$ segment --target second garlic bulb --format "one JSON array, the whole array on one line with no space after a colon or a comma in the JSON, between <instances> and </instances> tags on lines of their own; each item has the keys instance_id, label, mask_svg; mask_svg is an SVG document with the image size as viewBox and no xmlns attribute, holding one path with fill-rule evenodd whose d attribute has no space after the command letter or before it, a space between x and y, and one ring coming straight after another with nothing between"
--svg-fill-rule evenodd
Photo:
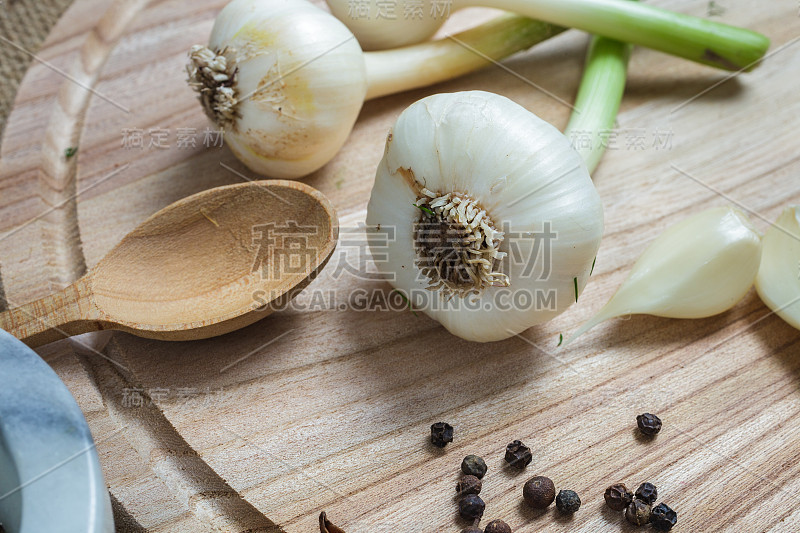
<instances>
[{"instance_id":1,"label":"second garlic bulb","mask_svg":"<svg viewBox=\"0 0 800 533\"><path fill-rule=\"evenodd\" d=\"M378 269L393 278L392 285L407 296L412 306L440 322L452 333L466 339L483 342L504 339L558 315L576 300L576 294L585 284L603 232L603 213L600 198L578 153L571 148L569 140L554 127L505 97L480 91L432 95L413 104L401 114L388 137L384 157L380 163L368 207L367 220L372 250Z\"/></svg>"}]
</instances>

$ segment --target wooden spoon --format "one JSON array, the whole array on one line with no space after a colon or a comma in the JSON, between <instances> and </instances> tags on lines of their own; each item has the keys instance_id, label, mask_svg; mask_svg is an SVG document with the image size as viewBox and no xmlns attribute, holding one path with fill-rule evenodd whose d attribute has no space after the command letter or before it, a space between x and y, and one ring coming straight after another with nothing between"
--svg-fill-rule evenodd
<instances>
[{"instance_id":1,"label":"wooden spoon","mask_svg":"<svg viewBox=\"0 0 800 533\"><path fill-rule=\"evenodd\" d=\"M35 347L76 334L107 329L117 329L143 337L167 340L187 340L211 337L238 329L257 321L288 302L318 274L333 253L338 238L338 221L333 207L321 193L297 181L269 180L230 185L203 191L168 206L151 216L129 234L87 274L60 292L0 314L0 326L30 346Z\"/></svg>"}]
</instances>

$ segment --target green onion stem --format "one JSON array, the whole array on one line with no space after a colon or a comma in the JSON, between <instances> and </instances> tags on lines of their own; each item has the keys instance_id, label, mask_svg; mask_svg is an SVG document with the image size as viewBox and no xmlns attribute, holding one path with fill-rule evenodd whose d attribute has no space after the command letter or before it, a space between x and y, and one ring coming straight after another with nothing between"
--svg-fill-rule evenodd
<instances>
[{"instance_id":1,"label":"green onion stem","mask_svg":"<svg viewBox=\"0 0 800 533\"><path fill-rule=\"evenodd\" d=\"M478 26L455 34L449 37L388 50L364 53L368 83L367 100L403 91L427 86L454 78L487 66L492 62L526 49L564 31L564 28L517 15L505 14Z\"/></svg>"},{"instance_id":2,"label":"green onion stem","mask_svg":"<svg viewBox=\"0 0 800 533\"><path fill-rule=\"evenodd\" d=\"M570 119L564 132L584 160L590 173L596 168L608 144L626 84L627 66L632 46L628 44L603 37L593 36L588 49L583 75Z\"/></svg>"},{"instance_id":3,"label":"green onion stem","mask_svg":"<svg viewBox=\"0 0 800 533\"><path fill-rule=\"evenodd\" d=\"M753 68L769 48L769 38L753 31L626 0L456 0L453 9L475 5L497 8L563 26L576 28L594 34L646 47L715 67L733 71Z\"/></svg>"}]
</instances>

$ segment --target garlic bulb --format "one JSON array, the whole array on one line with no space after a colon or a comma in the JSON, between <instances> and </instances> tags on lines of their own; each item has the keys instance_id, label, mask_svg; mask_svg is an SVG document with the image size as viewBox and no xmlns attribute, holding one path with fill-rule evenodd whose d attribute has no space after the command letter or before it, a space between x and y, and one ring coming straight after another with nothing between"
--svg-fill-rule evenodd
<instances>
[{"instance_id":1,"label":"garlic bulb","mask_svg":"<svg viewBox=\"0 0 800 533\"><path fill-rule=\"evenodd\" d=\"M769 228L763 238L763 248L761 262L756 279L756 289L763 302L784 320L795 328L800 329L800 206L791 206L785 209L774 225Z\"/></svg>"},{"instance_id":2,"label":"garlic bulb","mask_svg":"<svg viewBox=\"0 0 800 533\"><path fill-rule=\"evenodd\" d=\"M190 82L199 89L204 108L214 122L225 130L225 140L235 155L251 169L276 178L292 178L307 174L323 165L342 147L360 111L367 88L363 53L350 32L328 14L307 2L295 0L233 0L218 15L212 31L208 47L194 46L191 52Z\"/></svg>"},{"instance_id":3,"label":"garlic bulb","mask_svg":"<svg viewBox=\"0 0 800 533\"><path fill-rule=\"evenodd\" d=\"M761 238L744 213L731 207L709 209L694 215L670 227L655 239L635 263L629 275L608 303L570 338L568 342L603 321L613 317L640 313L673 318L699 318L711 316L728 310L742 298L754 283L761 255Z\"/></svg>"},{"instance_id":4,"label":"garlic bulb","mask_svg":"<svg viewBox=\"0 0 800 533\"><path fill-rule=\"evenodd\" d=\"M733 71L753 68L769 47L769 39L756 32L629 1L611 0L421 0L415 5L406 3L402 12L386 10L386 0L326 0L333 14L347 25L356 36L364 49L371 50L397 47L420 42L433 35L453 11L472 6L479 6L501 9L562 26L575 28L624 42L640 45L705 64Z\"/></svg>"},{"instance_id":5,"label":"garlic bulb","mask_svg":"<svg viewBox=\"0 0 800 533\"><path fill-rule=\"evenodd\" d=\"M412 307L441 322L450 332L468 340L489 341L504 339L557 315L573 303L586 282L603 232L602 204L582 160L559 130L505 97L479 90L425 97L402 112L388 136L368 206L367 221L373 255L387 260L375 262L379 270L389 275L392 285L408 297Z\"/></svg>"},{"instance_id":6,"label":"garlic bulb","mask_svg":"<svg viewBox=\"0 0 800 533\"><path fill-rule=\"evenodd\" d=\"M395 50L365 55L350 31L332 15L303 0L233 0L217 15L208 46L196 45L190 50L189 83L198 92L205 112L224 132L226 142L238 159L255 172L277 178L299 178L319 168L338 152L351 130L365 99L436 83L486 66L490 59L500 59L559 33L562 29L523 17L507 15L457 35L459 43L448 39Z\"/></svg>"}]
</instances>

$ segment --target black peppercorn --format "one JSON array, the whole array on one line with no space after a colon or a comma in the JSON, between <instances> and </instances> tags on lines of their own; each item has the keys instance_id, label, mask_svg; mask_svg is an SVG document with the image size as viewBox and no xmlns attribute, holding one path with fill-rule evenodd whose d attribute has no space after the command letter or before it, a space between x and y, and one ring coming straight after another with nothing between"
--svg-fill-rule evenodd
<instances>
[{"instance_id":1,"label":"black peppercorn","mask_svg":"<svg viewBox=\"0 0 800 533\"><path fill-rule=\"evenodd\" d=\"M580 507L581 501L577 493L571 490L560 490L555 500L556 506L559 511L566 514L571 514L577 511Z\"/></svg>"},{"instance_id":2,"label":"black peppercorn","mask_svg":"<svg viewBox=\"0 0 800 533\"><path fill-rule=\"evenodd\" d=\"M482 478L485 474L487 470L487 466L485 462L481 457L474 455L468 455L462 460L461 469L464 474L476 476L478 478Z\"/></svg>"},{"instance_id":3,"label":"black peppercorn","mask_svg":"<svg viewBox=\"0 0 800 533\"><path fill-rule=\"evenodd\" d=\"M456 491L459 495L476 494L480 494L482 487L482 483L480 479L473 475L465 475L456 483Z\"/></svg>"},{"instance_id":4,"label":"black peppercorn","mask_svg":"<svg viewBox=\"0 0 800 533\"><path fill-rule=\"evenodd\" d=\"M515 440L506 446L505 461L507 462L512 466L519 469L524 469L532 460L532 454L530 448L526 446L519 440Z\"/></svg>"},{"instance_id":5,"label":"black peppercorn","mask_svg":"<svg viewBox=\"0 0 800 533\"><path fill-rule=\"evenodd\" d=\"M661 430L662 422L658 416L648 413L637 415L637 426L642 433L648 436L654 436Z\"/></svg>"},{"instance_id":6,"label":"black peppercorn","mask_svg":"<svg viewBox=\"0 0 800 533\"><path fill-rule=\"evenodd\" d=\"M461 517L467 520L473 521L482 517L485 509L485 502L477 495L471 494L466 496L459 501L459 513Z\"/></svg>"},{"instance_id":7,"label":"black peppercorn","mask_svg":"<svg viewBox=\"0 0 800 533\"><path fill-rule=\"evenodd\" d=\"M650 520L653 528L659 531L668 531L677 523L677 513L664 503L660 503L651 510Z\"/></svg>"},{"instance_id":8,"label":"black peppercorn","mask_svg":"<svg viewBox=\"0 0 800 533\"><path fill-rule=\"evenodd\" d=\"M438 422L431 425L431 441L433 445L441 448L445 447L447 443L452 442L454 433L453 428L450 424L443 422Z\"/></svg>"},{"instance_id":9,"label":"black peppercorn","mask_svg":"<svg viewBox=\"0 0 800 533\"><path fill-rule=\"evenodd\" d=\"M626 509L633 499L633 496L624 484L614 484L606 489L604 496L607 506L616 511L622 511Z\"/></svg>"},{"instance_id":10,"label":"black peppercorn","mask_svg":"<svg viewBox=\"0 0 800 533\"><path fill-rule=\"evenodd\" d=\"M549 478L542 476L537 476L528 480L523 487L523 497L526 503L532 508L541 509L547 508L555 499L555 487L553 482Z\"/></svg>"},{"instance_id":11,"label":"black peppercorn","mask_svg":"<svg viewBox=\"0 0 800 533\"><path fill-rule=\"evenodd\" d=\"M647 524L650 520L651 508L648 504L640 500L634 499L628 506L625 512L625 517L629 523L639 526Z\"/></svg>"},{"instance_id":12,"label":"black peppercorn","mask_svg":"<svg viewBox=\"0 0 800 533\"><path fill-rule=\"evenodd\" d=\"M634 497L650 505L653 505L657 499L657 490L655 486L649 482L645 482L639 486L635 493Z\"/></svg>"},{"instance_id":13,"label":"black peppercorn","mask_svg":"<svg viewBox=\"0 0 800 533\"><path fill-rule=\"evenodd\" d=\"M510 526L502 520L493 520L484 528L484 533L512 533Z\"/></svg>"}]
</instances>

